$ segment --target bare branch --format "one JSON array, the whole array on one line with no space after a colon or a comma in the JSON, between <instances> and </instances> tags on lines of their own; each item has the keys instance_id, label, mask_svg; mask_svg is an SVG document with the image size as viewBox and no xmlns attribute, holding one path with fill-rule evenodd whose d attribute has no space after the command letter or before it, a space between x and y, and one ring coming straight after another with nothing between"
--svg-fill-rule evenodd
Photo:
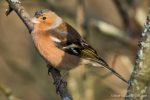
<instances>
[{"instance_id":1,"label":"bare branch","mask_svg":"<svg viewBox=\"0 0 150 100\"><path fill-rule=\"evenodd\" d=\"M6 11L6 15L8 15L14 10L21 19L28 29L30 33L32 32L33 28L33 24L30 20L29 14L28 14L23 6L22 6L20 1L18 0L6 0L9 5L8 9ZM50 71L52 76L54 80L54 82L61 82L60 83L58 88L58 86L57 86L58 84L55 84L56 88L58 92L61 97L62 100L72 100L72 99L68 92L66 85L66 83L62 82L59 81L63 80L62 79L61 75L59 71L56 70L58 69L53 68L53 67L49 65L47 66L51 67L51 70Z\"/></svg>"},{"instance_id":2,"label":"bare branch","mask_svg":"<svg viewBox=\"0 0 150 100\"><path fill-rule=\"evenodd\" d=\"M14 10L21 19L28 29L30 33L31 33L31 32L33 28L33 24L30 20L29 14L26 12L25 8L24 8L19 0L5 0L7 1L9 5L7 10L6 11L6 15L8 15Z\"/></svg>"},{"instance_id":3,"label":"bare branch","mask_svg":"<svg viewBox=\"0 0 150 100\"><path fill-rule=\"evenodd\" d=\"M50 65L47 65L47 66L49 69L48 73L49 72L51 72L51 74L54 80L54 83L56 87L56 91L57 93L57 90L60 95L62 99L63 100L72 100L72 98L68 92L67 87L66 89L67 84L65 80L61 79L63 78L58 70L54 68Z\"/></svg>"},{"instance_id":4,"label":"bare branch","mask_svg":"<svg viewBox=\"0 0 150 100\"><path fill-rule=\"evenodd\" d=\"M149 12L146 23L145 24L144 29L141 35L141 40L139 44L139 48L136 58L136 60L134 68L129 82L130 82L130 84L128 88L127 94L125 98L125 100L143 100L148 97L148 93L146 93L148 88L148 86L150 83L150 64L149 60L150 54L150 10L149 8ZM146 100L149 100L150 98L148 99Z\"/></svg>"},{"instance_id":5,"label":"bare branch","mask_svg":"<svg viewBox=\"0 0 150 100\"><path fill-rule=\"evenodd\" d=\"M126 27L128 26L129 22L129 15L127 11L128 11L127 8L126 2L123 0L113 0L113 1L118 9L120 13L124 23Z\"/></svg>"}]
</instances>

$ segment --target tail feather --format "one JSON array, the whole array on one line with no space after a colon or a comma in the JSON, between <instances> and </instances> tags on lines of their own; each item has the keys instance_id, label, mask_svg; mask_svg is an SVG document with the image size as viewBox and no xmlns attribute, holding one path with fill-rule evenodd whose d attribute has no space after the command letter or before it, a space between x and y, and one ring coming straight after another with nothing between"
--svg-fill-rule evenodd
<instances>
[{"instance_id":1,"label":"tail feather","mask_svg":"<svg viewBox=\"0 0 150 100\"><path fill-rule=\"evenodd\" d=\"M126 83L129 84L127 80L126 80L118 73L107 64L104 60L100 58L99 61L95 61L98 63L108 70L112 72L113 74Z\"/></svg>"}]
</instances>

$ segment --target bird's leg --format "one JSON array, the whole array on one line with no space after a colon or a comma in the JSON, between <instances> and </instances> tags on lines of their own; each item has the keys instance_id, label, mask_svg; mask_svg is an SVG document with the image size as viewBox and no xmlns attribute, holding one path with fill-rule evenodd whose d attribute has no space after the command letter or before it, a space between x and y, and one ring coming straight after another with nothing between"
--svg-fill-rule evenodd
<instances>
[{"instance_id":1,"label":"bird's leg","mask_svg":"<svg viewBox=\"0 0 150 100\"><path fill-rule=\"evenodd\" d=\"M67 86L67 82L64 80L64 76L65 75L61 76L60 71L56 69L50 65L47 65L48 69L48 76L50 72L53 72L54 72L56 73L60 76L54 79L54 83L53 83L56 87L56 93L59 93L59 87L62 85ZM50 73L52 74L54 73ZM52 76L53 78L53 75Z\"/></svg>"},{"instance_id":2,"label":"bird's leg","mask_svg":"<svg viewBox=\"0 0 150 100\"><path fill-rule=\"evenodd\" d=\"M50 75L50 72L54 71L58 73L59 73L61 72L50 65L47 65L48 69L48 75Z\"/></svg>"}]
</instances>

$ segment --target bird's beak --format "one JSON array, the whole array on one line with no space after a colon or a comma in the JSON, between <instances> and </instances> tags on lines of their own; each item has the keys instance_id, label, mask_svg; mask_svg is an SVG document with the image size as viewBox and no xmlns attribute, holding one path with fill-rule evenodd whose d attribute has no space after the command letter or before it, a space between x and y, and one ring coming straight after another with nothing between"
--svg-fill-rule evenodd
<instances>
[{"instance_id":1,"label":"bird's beak","mask_svg":"<svg viewBox=\"0 0 150 100\"><path fill-rule=\"evenodd\" d=\"M31 22L35 24L35 23L39 23L38 19L34 17L32 19L31 17Z\"/></svg>"}]
</instances>

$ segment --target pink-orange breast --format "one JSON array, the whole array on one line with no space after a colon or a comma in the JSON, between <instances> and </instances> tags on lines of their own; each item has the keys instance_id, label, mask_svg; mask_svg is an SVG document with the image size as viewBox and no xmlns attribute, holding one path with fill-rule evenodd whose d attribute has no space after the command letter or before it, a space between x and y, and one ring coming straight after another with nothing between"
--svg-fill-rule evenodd
<instances>
[{"instance_id":1,"label":"pink-orange breast","mask_svg":"<svg viewBox=\"0 0 150 100\"><path fill-rule=\"evenodd\" d=\"M50 35L49 33L43 32L33 32L32 35L35 45L35 46L40 54L48 63L53 64L51 65L59 69L71 69L75 67L79 64L80 60L80 58L76 56L65 53L64 51L56 47L53 41L51 40Z\"/></svg>"}]
</instances>

